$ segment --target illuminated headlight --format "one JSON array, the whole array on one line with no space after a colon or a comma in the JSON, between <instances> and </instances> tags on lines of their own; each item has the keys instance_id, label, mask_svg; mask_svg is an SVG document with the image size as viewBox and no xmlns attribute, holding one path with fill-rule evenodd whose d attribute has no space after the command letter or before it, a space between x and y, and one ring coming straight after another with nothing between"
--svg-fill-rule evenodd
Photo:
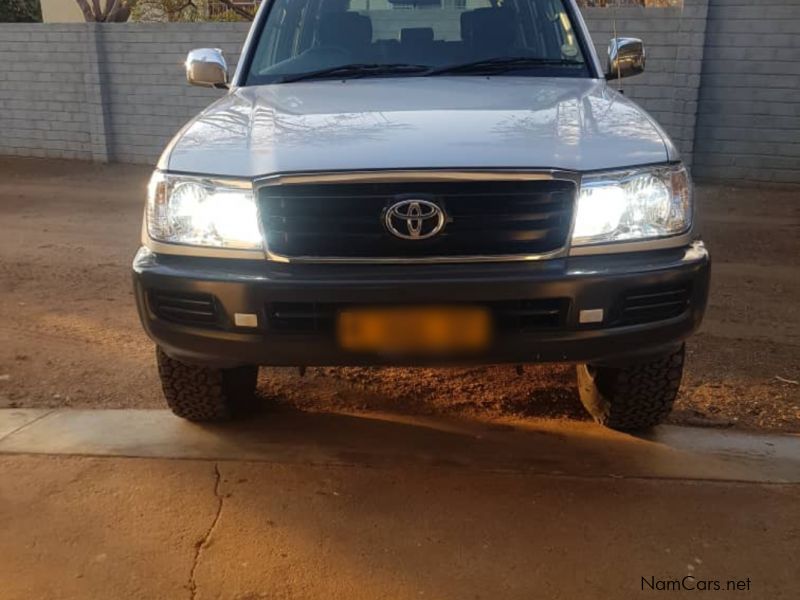
<instances>
[{"instance_id":1,"label":"illuminated headlight","mask_svg":"<svg viewBox=\"0 0 800 600\"><path fill-rule=\"evenodd\" d=\"M638 241L678 235L688 231L692 223L692 187L687 171L683 166L679 165L589 175L583 178L577 202L577 211L572 239L573 246L630 241Z\"/></svg>"},{"instance_id":2,"label":"illuminated headlight","mask_svg":"<svg viewBox=\"0 0 800 600\"><path fill-rule=\"evenodd\" d=\"M149 236L156 241L175 244L236 249L259 249L263 247L252 183L248 181L222 180L165 174L156 171L151 179L148 192L147 215L147 225Z\"/></svg>"}]
</instances>

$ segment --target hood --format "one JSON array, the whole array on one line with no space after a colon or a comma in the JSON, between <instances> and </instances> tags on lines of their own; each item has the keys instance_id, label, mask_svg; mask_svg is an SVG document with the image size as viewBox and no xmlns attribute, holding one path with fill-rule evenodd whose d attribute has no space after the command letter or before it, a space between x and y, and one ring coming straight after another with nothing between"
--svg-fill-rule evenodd
<instances>
[{"instance_id":1,"label":"hood","mask_svg":"<svg viewBox=\"0 0 800 600\"><path fill-rule=\"evenodd\" d=\"M520 168L586 171L664 162L677 156L666 135L640 107L607 86L605 81L589 79L506 77L407 77L337 81L332 80L240 88L213 104L179 132L163 156L160 166L172 171L252 178L277 173L385 169L463 168Z\"/></svg>"}]
</instances>

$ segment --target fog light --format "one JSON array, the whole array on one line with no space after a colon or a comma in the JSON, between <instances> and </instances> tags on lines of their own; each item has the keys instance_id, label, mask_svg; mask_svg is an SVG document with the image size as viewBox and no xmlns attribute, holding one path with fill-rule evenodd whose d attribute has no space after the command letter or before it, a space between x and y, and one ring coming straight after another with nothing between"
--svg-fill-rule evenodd
<instances>
[{"instance_id":1,"label":"fog light","mask_svg":"<svg viewBox=\"0 0 800 600\"><path fill-rule=\"evenodd\" d=\"M582 324L589 324L602 323L604 319L604 309L591 309L589 310L584 310L580 311L579 316L579 322Z\"/></svg>"},{"instance_id":2,"label":"fog light","mask_svg":"<svg viewBox=\"0 0 800 600\"><path fill-rule=\"evenodd\" d=\"M234 318L234 322L236 326L241 327L248 327L253 328L258 327L258 318L257 314L245 313L235 313Z\"/></svg>"}]
</instances>

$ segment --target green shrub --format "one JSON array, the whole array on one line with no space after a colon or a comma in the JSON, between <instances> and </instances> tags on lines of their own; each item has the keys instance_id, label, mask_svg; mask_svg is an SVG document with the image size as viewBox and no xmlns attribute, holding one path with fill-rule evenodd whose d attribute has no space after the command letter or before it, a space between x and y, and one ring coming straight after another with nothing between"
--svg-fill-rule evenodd
<instances>
[{"instance_id":1,"label":"green shrub","mask_svg":"<svg viewBox=\"0 0 800 600\"><path fill-rule=\"evenodd\" d=\"M41 8L39 0L0 0L0 22L42 22Z\"/></svg>"}]
</instances>

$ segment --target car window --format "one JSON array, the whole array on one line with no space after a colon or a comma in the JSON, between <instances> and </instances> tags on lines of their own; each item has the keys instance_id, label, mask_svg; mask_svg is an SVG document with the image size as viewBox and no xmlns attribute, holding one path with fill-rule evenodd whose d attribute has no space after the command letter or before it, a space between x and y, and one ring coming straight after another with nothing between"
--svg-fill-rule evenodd
<instances>
[{"instance_id":1,"label":"car window","mask_svg":"<svg viewBox=\"0 0 800 600\"><path fill-rule=\"evenodd\" d=\"M501 58L533 58L551 62L537 67L519 66L512 74L588 76L584 55L569 14L562 0L273 0L250 61L246 85L276 82L288 76L334 68L340 65L388 65L409 64L436 67ZM422 73L404 72L403 76L417 76Z\"/></svg>"}]
</instances>

